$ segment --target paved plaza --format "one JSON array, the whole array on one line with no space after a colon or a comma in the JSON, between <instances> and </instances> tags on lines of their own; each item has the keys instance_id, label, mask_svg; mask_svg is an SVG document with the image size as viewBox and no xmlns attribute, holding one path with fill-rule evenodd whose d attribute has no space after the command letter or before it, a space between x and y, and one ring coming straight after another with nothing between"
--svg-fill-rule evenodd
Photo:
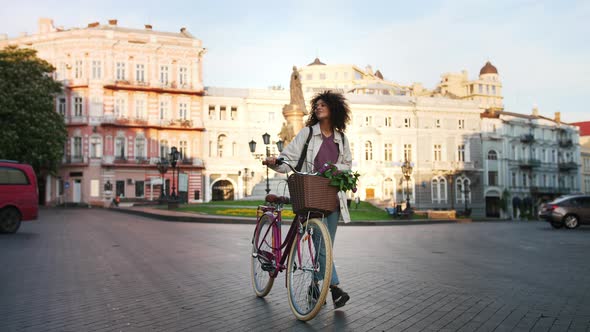
<instances>
[{"instance_id":1,"label":"paved plaza","mask_svg":"<svg viewBox=\"0 0 590 332\"><path fill-rule=\"evenodd\" d=\"M265 299L255 298L250 283L249 256L253 225L161 221L100 209L43 209L37 222L23 224L18 234L0 237L0 313L0 331L374 331L590 331L590 226L572 230L554 230L544 222L477 222L465 224L444 224L389 226L340 226L336 237L335 258L343 288L350 293L351 299L345 307L335 311L330 301L315 319L306 323L295 320L287 302L284 274L280 274L271 292Z\"/></svg>"}]
</instances>

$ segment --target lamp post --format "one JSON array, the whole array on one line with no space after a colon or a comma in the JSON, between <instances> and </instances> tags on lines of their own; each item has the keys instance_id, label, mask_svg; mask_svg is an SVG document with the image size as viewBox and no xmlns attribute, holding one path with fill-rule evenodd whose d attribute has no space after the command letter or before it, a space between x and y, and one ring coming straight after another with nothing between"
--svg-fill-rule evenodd
<instances>
[{"instance_id":1,"label":"lamp post","mask_svg":"<svg viewBox=\"0 0 590 332\"><path fill-rule=\"evenodd\" d=\"M266 133L262 135L264 145L265 145L266 154L255 154L256 148L256 141L252 140L249 143L249 147L251 152L256 159L262 160L266 157L271 157L270 148L270 134ZM270 192L270 188L268 170L268 166L266 166L266 189L265 189L267 196ZM277 144L277 149L282 152L284 144L283 140L279 140L276 144Z\"/></svg>"},{"instance_id":2,"label":"lamp post","mask_svg":"<svg viewBox=\"0 0 590 332\"><path fill-rule=\"evenodd\" d=\"M157 163L156 165L159 172L161 176L162 184L162 188L160 196L160 200L163 201L165 198L165 187L164 176L167 171L169 167L169 163L167 159L163 158L161 158Z\"/></svg>"},{"instance_id":3,"label":"lamp post","mask_svg":"<svg viewBox=\"0 0 590 332\"><path fill-rule=\"evenodd\" d=\"M406 210L409 211L411 207L410 204L409 187L409 183L413 168L412 164L405 157L405 159L401 166L402 173L406 181Z\"/></svg>"},{"instance_id":4,"label":"lamp post","mask_svg":"<svg viewBox=\"0 0 590 332\"><path fill-rule=\"evenodd\" d=\"M251 173L249 173L249 169L248 168L244 168L243 173L242 171L238 171L238 176L241 176L243 181L244 181L244 192L243 196L246 197L247 195L248 183L248 179L254 177L254 171L251 171Z\"/></svg>"},{"instance_id":5,"label":"lamp post","mask_svg":"<svg viewBox=\"0 0 590 332\"><path fill-rule=\"evenodd\" d=\"M174 145L171 149L171 153L169 154L170 158L170 164L172 167L173 172L172 181L172 191L171 196L175 201L177 198L176 185L178 184L176 180L175 173L179 172L178 171L177 168L177 164L179 157L179 152L175 146Z\"/></svg>"}]
</instances>

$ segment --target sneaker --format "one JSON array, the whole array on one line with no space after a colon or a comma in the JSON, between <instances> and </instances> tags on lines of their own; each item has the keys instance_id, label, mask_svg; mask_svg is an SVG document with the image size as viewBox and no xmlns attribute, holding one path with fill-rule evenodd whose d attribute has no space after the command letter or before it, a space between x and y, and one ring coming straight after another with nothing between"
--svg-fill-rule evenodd
<instances>
[{"instance_id":1,"label":"sneaker","mask_svg":"<svg viewBox=\"0 0 590 332\"><path fill-rule=\"evenodd\" d=\"M346 303L350 298L350 296L340 288L336 286L330 286L333 301L336 309L341 307L345 305Z\"/></svg>"}]
</instances>

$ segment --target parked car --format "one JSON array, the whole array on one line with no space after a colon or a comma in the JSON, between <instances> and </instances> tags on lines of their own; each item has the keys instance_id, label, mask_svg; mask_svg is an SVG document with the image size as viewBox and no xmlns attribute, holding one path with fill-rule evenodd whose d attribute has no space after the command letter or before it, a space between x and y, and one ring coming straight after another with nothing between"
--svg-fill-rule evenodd
<instances>
[{"instance_id":1,"label":"parked car","mask_svg":"<svg viewBox=\"0 0 590 332\"><path fill-rule=\"evenodd\" d=\"M15 233L19 228L22 221L35 220L38 216L38 194L37 179L32 166L14 161L0 160L0 233Z\"/></svg>"},{"instance_id":2,"label":"parked car","mask_svg":"<svg viewBox=\"0 0 590 332\"><path fill-rule=\"evenodd\" d=\"M590 224L590 195L566 195L558 198L548 203L542 205L539 211L539 218L547 221L555 228L560 228L564 226L569 229L577 228L581 224Z\"/></svg>"}]
</instances>

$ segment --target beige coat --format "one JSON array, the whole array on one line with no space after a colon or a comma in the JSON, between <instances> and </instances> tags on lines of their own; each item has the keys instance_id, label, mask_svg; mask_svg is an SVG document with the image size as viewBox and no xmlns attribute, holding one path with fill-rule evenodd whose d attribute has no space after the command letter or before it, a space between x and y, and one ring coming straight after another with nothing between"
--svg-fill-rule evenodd
<instances>
[{"instance_id":1,"label":"beige coat","mask_svg":"<svg viewBox=\"0 0 590 332\"><path fill-rule=\"evenodd\" d=\"M305 126L297 135L292 142L287 145L279 157L282 158L294 167L296 166L299 160L301 153L309 135L309 129ZM309 173L316 170L313 169L313 162L319 151L323 140L319 124L312 126L312 137L309 143L306 158L300 172ZM348 138L345 138L343 143L343 134L335 131L334 142L338 145L339 153L338 161L335 165L340 170L350 170L352 163L352 157ZM349 223L350 219L345 192L338 192L340 203L341 219ZM275 171L285 173L290 170L285 164L278 166L271 166Z\"/></svg>"}]
</instances>

